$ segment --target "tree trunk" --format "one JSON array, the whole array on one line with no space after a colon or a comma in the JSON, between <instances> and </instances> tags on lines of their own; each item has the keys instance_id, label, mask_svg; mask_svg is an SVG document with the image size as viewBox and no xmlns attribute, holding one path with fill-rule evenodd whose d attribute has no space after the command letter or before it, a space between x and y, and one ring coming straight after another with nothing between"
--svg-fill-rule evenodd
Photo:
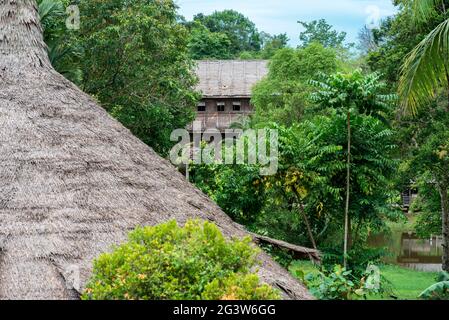
<instances>
[{"instance_id":1,"label":"tree trunk","mask_svg":"<svg viewBox=\"0 0 449 320\"><path fill-rule=\"evenodd\" d=\"M299 206L299 210L305 222L309 238L313 247L313 249L317 250L317 246L316 243L311 227L309 220L306 214L302 205L297 205Z\"/></svg>"},{"instance_id":2,"label":"tree trunk","mask_svg":"<svg viewBox=\"0 0 449 320\"><path fill-rule=\"evenodd\" d=\"M442 215L442 221L443 249L442 267L445 271L449 272L449 204L448 191L448 187L440 185L439 190L441 199Z\"/></svg>"},{"instance_id":3,"label":"tree trunk","mask_svg":"<svg viewBox=\"0 0 449 320\"><path fill-rule=\"evenodd\" d=\"M350 111L347 114L347 129L348 137L347 150L348 148L347 155L347 166L346 189L346 193L345 214L344 237L344 253L343 251L344 259L344 267L347 268L347 259L349 239L350 227L349 214L350 192L350 176L351 154L351 132Z\"/></svg>"},{"instance_id":4,"label":"tree trunk","mask_svg":"<svg viewBox=\"0 0 449 320\"><path fill-rule=\"evenodd\" d=\"M447 66L448 62L449 61L445 61L444 68L445 66L446 74L446 78L448 87L446 88L447 92L448 103L446 105L446 112L449 112L449 74ZM445 56L444 53L443 56Z\"/></svg>"},{"instance_id":5,"label":"tree trunk","mask_svg":"<svg viewBox=\"0 0 449 320\"><path fill-rule=\"evenodd\" d=\"M248 236L247 230L234 222L212 201L187 181L184 176L114 119L90 97L55 71L49 62L39 21L35 0L0 0L0 182L0 299L76 299L83 290L91 274L93 259L126 240L128 232L138 226L159 224L171 220L184 224L189 219L200 219L214 222L227 238ZM261 252L259 274L262 281L280 289L284 299L312 299L306 288L267 254Z\"/></svg>"}]
</instances>

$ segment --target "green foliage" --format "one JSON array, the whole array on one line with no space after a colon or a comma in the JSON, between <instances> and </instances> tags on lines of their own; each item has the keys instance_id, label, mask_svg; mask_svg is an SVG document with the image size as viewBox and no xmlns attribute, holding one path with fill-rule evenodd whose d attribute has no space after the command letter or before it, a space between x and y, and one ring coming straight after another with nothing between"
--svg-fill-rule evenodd
<instances>
[{"instance_id":1,"label":"green foliage","mask_svg":"<svg viewBox=\"0 0 449 320\"><path fill-rule=\"evenodd\" d=\"M299 21L298 22L305 30L301 32L299 37L303 47L305 47L315 42L319 43L325 47L332 48L343 47L347 36L346 32L338 32L334 30L332 26L327 23L325 19L320 19L309 22Z\"/></svg>"},{"instance_id":2,"label":"green foliage","mask_svg":"<svg viewBox=\"0 0 449 320\"><path fill-rule=\"evenodd\" d=\"M216 279L207 285L201 299L208 300L278 300L280 297L278 292L273 290L269 285L260 285L258 276L253 274L241 275L232 274L231 276L223 279Z\"/></svg>"},{"instance_id":3,"label":"green foliage","mask_svg":"<svg viewBox=\"0 0 449 320\"><path fill-rule=\"evenodd\" d=\"M213 33L220 33L226 35L230 42L229 50L233 56L235 56L244 51L259 51L262 46L260 35L254 23L242 14L233 10L225 10L223 11L217 11L209 15L198 14L194 17L194 21L200 23Z\"/></svg>"},{"instance_id":4,"label":"green foliage","mask_svg":"<svg viewBox=\"0 0 449 320\"><path fill-rule=\"evenodd\" d=\"M277 175L263 179L267 197L266 204L267 215L262 214L261 223L268 230L267 222L273 221L272 231L283 225L273 213L279 214L279 219L289 224L290 235L287 239L311 246L304 232L304 220L299 209L302 208L312 226L313 233L322 247L326 246L327 240L334 245L341 243L332 236L340 232L339 222L342 218L345 180L346 150L346 136L340 133L345 129L346 121L344 116L334 114L330 116L318 116L291 127L276 127L279 131L279 169ZM394 203L390 200L394 192L390 182L395 170L397 162L392 158L394 147L392 139L393 133L380 121L371 117L356 117L353 121L353 144L352 183L352 198L350 210L354 225L353 236L354 242L363 241L366 237L368 228L378 229L384 225L384 220L395 215ZM291 211L291 219L284 218Z\"/></svg>"},{"instance_id":5,"label":"green foliage","mask_svg":"<svg viewBox=\"0 0 449 320\"><path fill-rule=\"evenodd\" d=\"M367 57L368 64L372 70L376 70L384 75L391 85L397 86L397 82L399 79L401 66L404 62L404 58L436 27L446 19L445 14L441 10L435 15L425 21L420 21L417 25L414 11L406 9L402 5L395 16L387 18L382 21L380 29L373 29L373 39L376 49L370 52ZM411 2L407 0L403 1L395 1L398 3Z\"/></svg>"},{"instance_id":6,"label":"green foliage","mask_svg":"<svg viewBox=\"0 0 449 320\"><path fill-rule=\"evenodd\" d=\"M187 44L189 36L185 27L177 21L176 5L172 1L140 0L133 1L117 0L104 1L98 0L81 0L79 4L81 15L81 29L79 33L79 40L84 50L84 55L80 65L83 72L82 89L97 98L103 106L143 141L162 154L166 154L172 145L169 138L172 130L183 127L194 118L193 112L198 96L192 89L196 82L193 70L194 64L190 59Z\"/></svg>"},{"instance_id":7,"label":"green foliage","mask_svg":"<svg viewBox=\"0 0 449 320\"><path fill-rule=\"evenodd\" d=\"M311 98L319 106L323 108L330 108L346 114L348 112L365 115L373 116L385 122L396 100L396 96L392 94L385 94L386 90L386 83L382 82L379 74L375 73L364 75L360 69L350 73L339 73L328 76L324 76L321 81L309 81L316 89Z\"/></svg>"},{"instance_id":8,"label":"green foliage","mask_svg":"<svg viewBox=\"0 0 449 320\"><path fill-rule=\"evenodd\" d=\"M64 9L63 2L58 0L39 0L38 2L38 6L39 14L41 21L42 25L48 23L52 16L58 16L63 15L64 11Z\"/></svg>"},{"instance_id":9,"label":"green foliage","mask_svg":"<svg viewBox=\"0 0 449 320\"><path fill-rule=\"evenodd\" d=\"M399 84L399 93L401 97L404 110L409 113L415 115L418 108L433 101L435 90L442 85L449 88L448 65L447 57L449 50L449 18L439 25L416 47L410 52L405 61L402 68L402 72Z\"/></svg>"},{"instance_id":10,"label":"green foliage","mask_svg":"<svg viewBox=\"0 0 449 320\"><path fill-rule=\"evenodd\" d=\"M276 53L279 50L287 47L289 40L286 33L276 35L272 35L265 33L261 33L261 35L263 43L263 47L258 57L262 59L271 59Z\"/></svg>"},{"instance_id":11,"label":"green foliage","mask_svg":"<svg viewBox=\"0 0 449 320\"><path fill-rule=\"evenodd\" d=\"M445 4L445 0L402 0L401 2L406 8L411 10L415 22L421 22L426 20L430 18L434 15L438 13L436 8L444 8Z\"/></svg>"},{"instance_id":12,"label":"green foliage","mask_svg":"<svg viewBox=\"0 0 449 320\"><path fill-rule=\"evenodd\" d=\"M307 229L308 223L314 240L322 247L332 243L335 248L341 243L336 236L341 233L346 161L346 135L341 133L346 131L346 116L332 109L325 109L324 115L316 116L285 126L269 122L269 126L279 132L279 167L276 175L261 178L257 166L229 166L219 165L194 167L191 176L193 181L214 200L232 217L238 221L246 224L251 230L290 242L308 246L312 246L312 238ZM374 115L356 114L352 118L353 140L351 191L353 195L350 210L354 226L353 235L354 243L363 242L368 234L368 230L384 228L384 220L397 216L393 199L395 194L392 188L391 179L397 168L397 162L393 157L395 146L392 132L385 123L374 117L380 117L381 110L387 110L387 97L375 94L382 86L375 83L378 78L374 75L363 77L359 74L351 78L341 77L343 84L348 84L349 99L360 111ZM369 256L373 259L378 252ZM358 253L353 256L363 256Z\"/></svg>"},{"instance_id":13,"label":"green foliage","mask_svg":"<svg viewBox=\"0 0 449 320\"><path fill-rule=\"evenodd\" d=\"M47 45L49 58L54 68L60 73L73 82L79 84L82 78L82 74L78 64L80 58L82 54L82 50L75 38L75 32L72 30L68 30L65 23L67 18L65 9L70 2L66 0L37 0L38 8L42 26L44 31L44 40Z\"/></svg>"},{"instance_id":14,"label":"green foliage","mask_svg":"<svg viewBox=\"0 0 449 320\"><path fill-rule=\"evenodd\" d=\"M442 211L441 202L441 194L449 184L449 135L447 128L449 122L449 118L445 107L435 103L430 106L418 114L420 121L413 121L411 125L409 120L405 120L400 123L401 132L404 131L408 140L415 142L404 149L408 152L406 160L401 167L401 174L417 182L415 184L418 188L418 198L413 205L412 209L419 214L416 229L421 236L427 237L431 234L441 234Z\"/></svg>"},{"instance_id":15,"label":"green foliage","mask_svg":"<svg viewBox=\"0 0 449 320\"><path fill-rule=\"evenodd\" d=\"M436 278L437 282L424 290L419 296L420 299L429 300L449 300L449 273L444 271L443 271L438 274Z\"/></svg>"},{"instance_id":16,"label":"green foliage","mask_svg":"<svg viewBox=\"0 0 449 320\"><path fill-rule=\"evenodd\" d=\"M355 292L355 285L353 281L349 279L352 271L347 271L340 266L335 266L334 272L327 275L322 274L317 277L310 275L306 275L305 279L310 290L313 295L317 298L321 300L350 300L354 298ZM319 285L315 285L319 283Z\"/></svg>"},{"instance_id":17,"label":"green foliage","mask_svg":"<svg viewBox=\"0 0 449 320\"><path fill-rule=\"evenodd\" d=\"M438 274L437 279L438 282L449 281L449 272L443 271L442 271Z\"/></svg>"},{"instance_id":18,"label":"green foliage","mask_svg":"<svg viewBox=\"0 0 449 320\"><path fill-rule=\"evenodd\" d=\"M298 49L293 49L287 48L280 51L274 56L270 63L269 76L274 79L285 79L306 81L315 77L320 73L329 74L335 72L337 68L336 54L333 49L327 48L318 43L313 43L306 47Z\"/></svg>"},{"instance_id":19,"label":"green foliage","mask_svg":"<svg viewBox=\"0 0 449 320\"><path fill-rule=\"evenodd\" d=\"M449 300L449 281L442 281L444 282L439 282L431 286L422 292L419 297L420 299L431 300Z\"/></svg>"},{"instance_id":20,"label":"green foliage","mask_svg":"<svg viewBox=\"0 0 449 320\"><path fill-rule=\"evenodd\" d=\"M213 200L232 218L237 222L247 224L253 222L263 207L265 198L264 191L260 183L261 178L258 166L244 165L232 165L216 164L206 165L199 165L191 166L190 180Z\"/></svg>"},{"instance_id":21,"label":"green foliage","mask_svg":"<svg viewBox=\"0 0 449 320\"><path fill-rule=\"evenodd\" d=\"M326 48L319 44L314 43L307 47L300 49L295 49L287 48L279 50L270 61L268 77L257 84L253 89L252 103L255 107L256 113L254 120L257 123L264 123L272 121L288 125L301 120L303 115L309 104L307 99L311 90L306 82L321 73L328 74L337 70L337 58L334 50Z\"/></svg>"},{"instance_id":22,"label":"green foliage","mask_svg":"<svg viewBox=\"0 0 449 320\"><path fill-rule=\"evenodd\" d=\"M366 299L368 296L378 294L382 291L381 287L378 288L367 286L366 283L370 275L366 274L362 279L358 280L352 275L352 272L343 268L339 265L335 265L331 272L314 272L305 274L298 270L296 276L303 280L311 292L317 299L324 300L353 300Z\"/></svg>"},{"instance_id":23,"label":"green foliage","mask_svg":"<svg viewBox=\"0 0 449 320\"><path fill-rule=\"evenodd\" d=\"M339 135L331 136L334 140L333 144L342 146L346 153L348 149L345 145L347 137L346 123L346 113L351 112L352 147L351 158L351 215L363 220L367 218L379 221L376 217L392 215L392 203L388 200L392 195L391 179L396 170L397 164L393 157L393 153L396 148L393 139L394 133L385 123L395 96L381 93L385 90L385 84L381 83L377 74L364 75L359 71L349 74L338 74L325 77L323 81L310 81L318 89L312 94L312 98L325 113L333 115L333 124L338 126ZM340 172L338 181L342 189L344 185L344 174ZM343 136L341 132L346 132Z\"/></svg>"},{"instance_id":24,"label":"green foliage","mask_svg":"<svg viewBox=\"0 0 449 320\"><path fill-rule=\"evenodd\" d=\"M347 262L348 264L348 270L351 270L353 276L361 278L365 273L368 265L376 265L381 263L381 259L386 255L386 250L383 248L372 248L362 242L358 242L349 250ZM330 244L329 246L322 249L325 253L323 256L323 269L326 270L331 271L333 267L341 262L341 257L343 253L341 245L337 246Z\"/></svg>"},{"instance_id":25,"label":"green foliage","mask_svg":"<svg viewBox=\"0 0 449 320\"><path fill-rule=\"evenodd\" d=\"M400 5L398 14L385 20L379 30L374 32L374 41L377 46L377 50L373 50L368 56L368 62L371 67L385 74L388 80L396 86L399 80L399 91L402 102L402 109L411 114L416 114L417 109L431 102L434 97L436 90L442 86L448 87L446 74L447 64L448 15L447 8L449 4L448 0L396 0L395 4Z\"/></svg>"},{"instance_id":26,"label":"green foliage","mask_svg":"<svg viewBox=\"0 0 449 320\"><path fill-rule=\"evenodd\" d=\"M441 234L442 219L441 210L441 202L439 193L434 187L434 186L428 183L429 176L423 175L418 183L418 189L419 191L418 196L412 203L411 211L417 214L417 219L414 225L415 232L422 238L429 238L433 235L437 235Z\"/></svg>"},{"instance_id":27,"label":"green foliage","mask_svg":"<svg viewBox=\"0 0 449 320\"><path fill-rule=\"evenodd\" d=\"M130 233L128 242L115 248L113 252L101 255L94 263L93 275L83 295L83 299L138 299L149 300L184 299L188 300L207 299L279 299L278 293L268 286L259 284L258 277L250 273L256 264L258 250L251 245L251 241L248 237L242 240L234 239L230 241L226 240L217 227L209 222L201 222L196 220L187 222L184 227L180 227L173 221L153 227L138 228Z\"/></svg>"},{"instance_id":28,"label":"green foliage","mask_svg":"<svg viewBox=\"0 0 449 320\"><path fill-rule=\"evenodd\" d=\"M190 33L190 37L188 45L189 50L192 58L197 60L204 59L230 59L234 56L231 52L231 42L226 34L218 32L212 32L199 22L195 21L192 25Z\"/></svg>"},{"instance_id":29,"label":"green foliage","mask_svg":"<svg viewBox=\"0 0 449 320\"><path fill-rule=\"evenodd\" d=\"M191 22L183 22L190 31L189 48L191 57L196 60L209 59L269 59L280 49L287 47L288 39L286 34L272 35L265 32L259 33L254 23L240 13L233 10L224 10L226 11L215 12L211 15L197 14Z\"/></svg>"}]
</instances>

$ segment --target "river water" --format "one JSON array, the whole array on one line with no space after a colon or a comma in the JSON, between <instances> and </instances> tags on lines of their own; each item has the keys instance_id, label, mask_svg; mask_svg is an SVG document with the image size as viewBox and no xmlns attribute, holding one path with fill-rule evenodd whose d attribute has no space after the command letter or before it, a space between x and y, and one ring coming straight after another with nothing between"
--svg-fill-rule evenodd
<instances>
[{"instance_id":1,"label":"river water","mask_svg":"<svg viewBox=\"0 0 449 320\"><path fill-rule=\"evenodd\" d=\"M421 239L411 232L392 232L392 234L380 234L372 237L369 242L372 247L383 248L387 247L388 255L384 258L385 262L400 265L411 269L423 271L441 271L442 261L442 238L438 236L433 236L428 239Z\"/></svg>"}]
</instances>

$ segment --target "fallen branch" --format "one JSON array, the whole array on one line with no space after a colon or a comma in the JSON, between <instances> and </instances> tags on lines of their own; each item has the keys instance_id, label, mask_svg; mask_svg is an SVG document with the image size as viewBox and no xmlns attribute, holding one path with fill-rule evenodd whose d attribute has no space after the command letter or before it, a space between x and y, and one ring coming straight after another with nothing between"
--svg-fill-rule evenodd
<instances>
[{"instance_id":1,"label":"fallen branch","mask_svg":"<svg viewBox=\"0 0 449 320\"><path fill-rule=\"evenodd\" d=\"M309 259L313 262L319 264L321 260L320 252L317 250L304 247L292 244L279 240L274 239L264 236L253 233L250 233L254 241L259 244L261 243L270 244L280 248L285 249L293 253L295 259L299 259L303 260L305 259Z\"/></svg>"}]
</instances>

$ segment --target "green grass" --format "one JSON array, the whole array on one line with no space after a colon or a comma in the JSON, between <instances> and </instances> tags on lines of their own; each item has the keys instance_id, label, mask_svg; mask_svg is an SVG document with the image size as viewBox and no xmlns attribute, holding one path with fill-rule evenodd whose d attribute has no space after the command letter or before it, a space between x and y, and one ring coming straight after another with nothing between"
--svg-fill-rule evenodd
<instances>
[{"instance_id":1,"label":"green grass","mask_svg":"<svg viewBox=\"0 0 449 320\"><path fill-rule=\"evenodd\" d=\"M381 273L388 281L392 285L393 295L399 300L415 300L419 296L421 292L436 282L437 272L427 272L417 271L393 265L384 265L380 267ZM289 270L294 276L298 271L302 271L304 274L318 272L318 268L310 262L304 261L295 261L290 266ZM393 299L393 297L386 297L374 296L369 299L376 300Z\"/></svg>"},{"instance_id":2,"label":"green grass","mask_svg":"<svg viewBox=\"0 0 449 320\"><path fill-rule=\"evenodd\" d=\"M415 299L427 288L436 282L437 272L425 272L408 269L399 266L389 265L385 265L380 268L383 276L392 284L394 295L400 300L406 300Z\"/></svg>"},{"instance_id":3,"label":"green grass","mask_svg":"<svg viewBox=\"0 0 449 320\"><path fill-rule=\"evenodd\" d=\"M296 260L298 261L293 261L289 267L289 271L295 276L297 271L301 271L305 274L311 273L315 273L319 271L318 267L311 262L307 261L302 261Z\"/></svg>"}]
</instances>

